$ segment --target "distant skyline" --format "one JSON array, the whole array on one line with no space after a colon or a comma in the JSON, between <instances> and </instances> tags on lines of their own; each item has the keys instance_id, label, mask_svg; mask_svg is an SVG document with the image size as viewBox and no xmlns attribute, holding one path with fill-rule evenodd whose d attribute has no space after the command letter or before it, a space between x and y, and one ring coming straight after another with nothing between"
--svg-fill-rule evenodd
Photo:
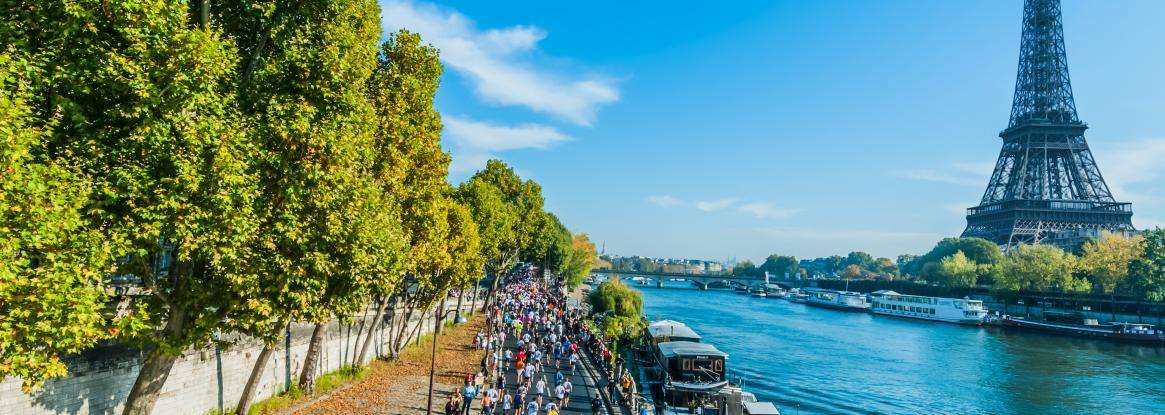
<instances>
[{"instance_id":1,"label":"distant skyline","mask_svg":"<svg viewBox=\"0 0 1165 415\"><path fill-rule=\"evenodd\" d=\"M446 70L437 104L445 125L443 144L453 155L452 180L461 181L490 158L500 158L543 185L547 205L573 231L586 233L609 253L657 257L761 260L771 252L810 258L861 250L879 256L926 252L938 239L962 232L965 209L978 203L1001 145L997 135L1007 124L1018 54L1022 1L966 2L898 1L775 2L743 1L727 6L704 2L598 2L548 5L542 2L382 1L385 32L408 27L439 48ZM1133 202L1136 227L1165 226L1165 127L1159 123L1165 109L1165 52L1164 1L1095 2L1064 0L1063 15L1069 64L1080 118L1091 126L1086 134L1101 170L1118 200Z\"/></svg>"}]
</instances>

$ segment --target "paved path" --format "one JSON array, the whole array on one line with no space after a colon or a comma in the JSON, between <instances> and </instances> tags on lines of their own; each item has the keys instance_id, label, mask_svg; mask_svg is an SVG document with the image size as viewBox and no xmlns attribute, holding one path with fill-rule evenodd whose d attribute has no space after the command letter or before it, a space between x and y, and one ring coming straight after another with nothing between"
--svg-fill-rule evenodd
<instances>
[{"instance_id":1,"label":"paved path","mask_svg":"<svg viewBox=\"0 0 1165 415\"><path fill-rule=\"evenodd\" d=\"M562 359L561 369L565 378L569 378L573 388L568 404L565 408L560 408L561 414L591 414L591 399L599 393L594 378L593 380L584 366L578 364L573 375L570 370L566 359ZM534 379L528 392L524 399L523 404L537 398L537 393L533 385L541 376L545 376L547 387L547 396L544 396L539 414L545 414L545 404L552 396L557 371L552 362L544 365L544 372L535 372ZM512 361L506 372L506 385L508 392L516 389L517 375ZM517 354L516 336L508 336L504 348L515 355ZM599 413L607 414L605 407ZM605 380L600 380L601 385L605 385ZM548 363L554 360L549 358ZM522 415L526 415L523 410Z\"/></svg>"}]
</instances>

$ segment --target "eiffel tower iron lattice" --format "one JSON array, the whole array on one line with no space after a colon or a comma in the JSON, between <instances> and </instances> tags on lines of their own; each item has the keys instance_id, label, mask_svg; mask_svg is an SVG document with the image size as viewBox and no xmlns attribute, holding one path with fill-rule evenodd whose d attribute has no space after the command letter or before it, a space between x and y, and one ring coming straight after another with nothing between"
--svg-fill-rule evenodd
<instances>
[{"instance_id":1,"label":"eiffel tower iron lattice","mask_svg":"<svg viewBox=\"0 0 1165 415\"><path fill-rule=\"evenodd\" d=\"M1023 243L1050 243L1066 248L1074 248L1086 238L1097 236L1103 231L1133 233L1131 204L1116 201L1098 168L1084 137L1087 125L1078 119L1067 64L1059 0L1025 0L1020 53L1010 121L1007 128L999 134L1004 142L999 157L979 206L968 209L964 237L981 237L1007 247Z\"/></svg>"}]
</instances>

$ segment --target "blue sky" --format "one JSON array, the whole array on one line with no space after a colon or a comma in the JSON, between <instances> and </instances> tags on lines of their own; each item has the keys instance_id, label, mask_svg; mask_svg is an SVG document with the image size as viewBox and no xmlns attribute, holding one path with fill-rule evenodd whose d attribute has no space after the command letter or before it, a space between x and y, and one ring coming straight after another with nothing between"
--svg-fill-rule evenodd
<instances>
[{"instance_id":1,"label":"blue sky","mask_svg":"<svg viewBox=\"0 0 1165 415\"><path fill-rule=\"evenodd\" d=\"M410 28L441 49L446 71L437 104L444 117L443 145L453 153L452 180L461 181L490 158L500 158L543 185L547 204L575 232L585 232L612 254L719 259L731 257L758 260L773 252L809 258L860 249L881 256L924 252L940 238L962 232L965 208L978 203L1001 144L997 135L1008 122L1019 42L1022 1L754 1L718 2L696 1L638 2L597 0L584 2L382 1L384 29ZM1165 73L1165 1L1064 1L1063 12L1069 62L1080 117L1092 126L1086 134L1101 169L1117 198L1133 202L1138 227L1165 225L1165 88L1159 74Z\"/></svg>"}]
</instances>

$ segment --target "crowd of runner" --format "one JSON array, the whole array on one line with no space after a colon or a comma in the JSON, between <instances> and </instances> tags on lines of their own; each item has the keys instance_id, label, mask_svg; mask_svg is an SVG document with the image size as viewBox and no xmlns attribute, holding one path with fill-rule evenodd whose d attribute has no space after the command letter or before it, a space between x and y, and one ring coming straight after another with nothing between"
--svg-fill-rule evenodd
<instances>
[{"instance_id":1,"label":"crowd of runner","mask_svg":"<svg viewBox=\"0 0 1165 415\"><path fill-rule=\"evenodd\" d=\"M570 405L572 392L579 386L572 383L573 376L584 370L580 347L593 347L597 342L582 323L584 317L578 308L567 307L565 299L559 291L549 289L528 269L511 276L508 283L502 286L488 312L487 329L477 334L474 341L476 347L486 351L481 372L468 376L462 388L454 392L445 405L445 415L472 415L474 399L480 400L480 413L484 415L560 415ZM602 401L596 393L587 403L592 414L601 414ZM516 343L516 347L506 347L508 341ZM508 378L510 370L515 376Z\"/></svg>"}]
</instances>

